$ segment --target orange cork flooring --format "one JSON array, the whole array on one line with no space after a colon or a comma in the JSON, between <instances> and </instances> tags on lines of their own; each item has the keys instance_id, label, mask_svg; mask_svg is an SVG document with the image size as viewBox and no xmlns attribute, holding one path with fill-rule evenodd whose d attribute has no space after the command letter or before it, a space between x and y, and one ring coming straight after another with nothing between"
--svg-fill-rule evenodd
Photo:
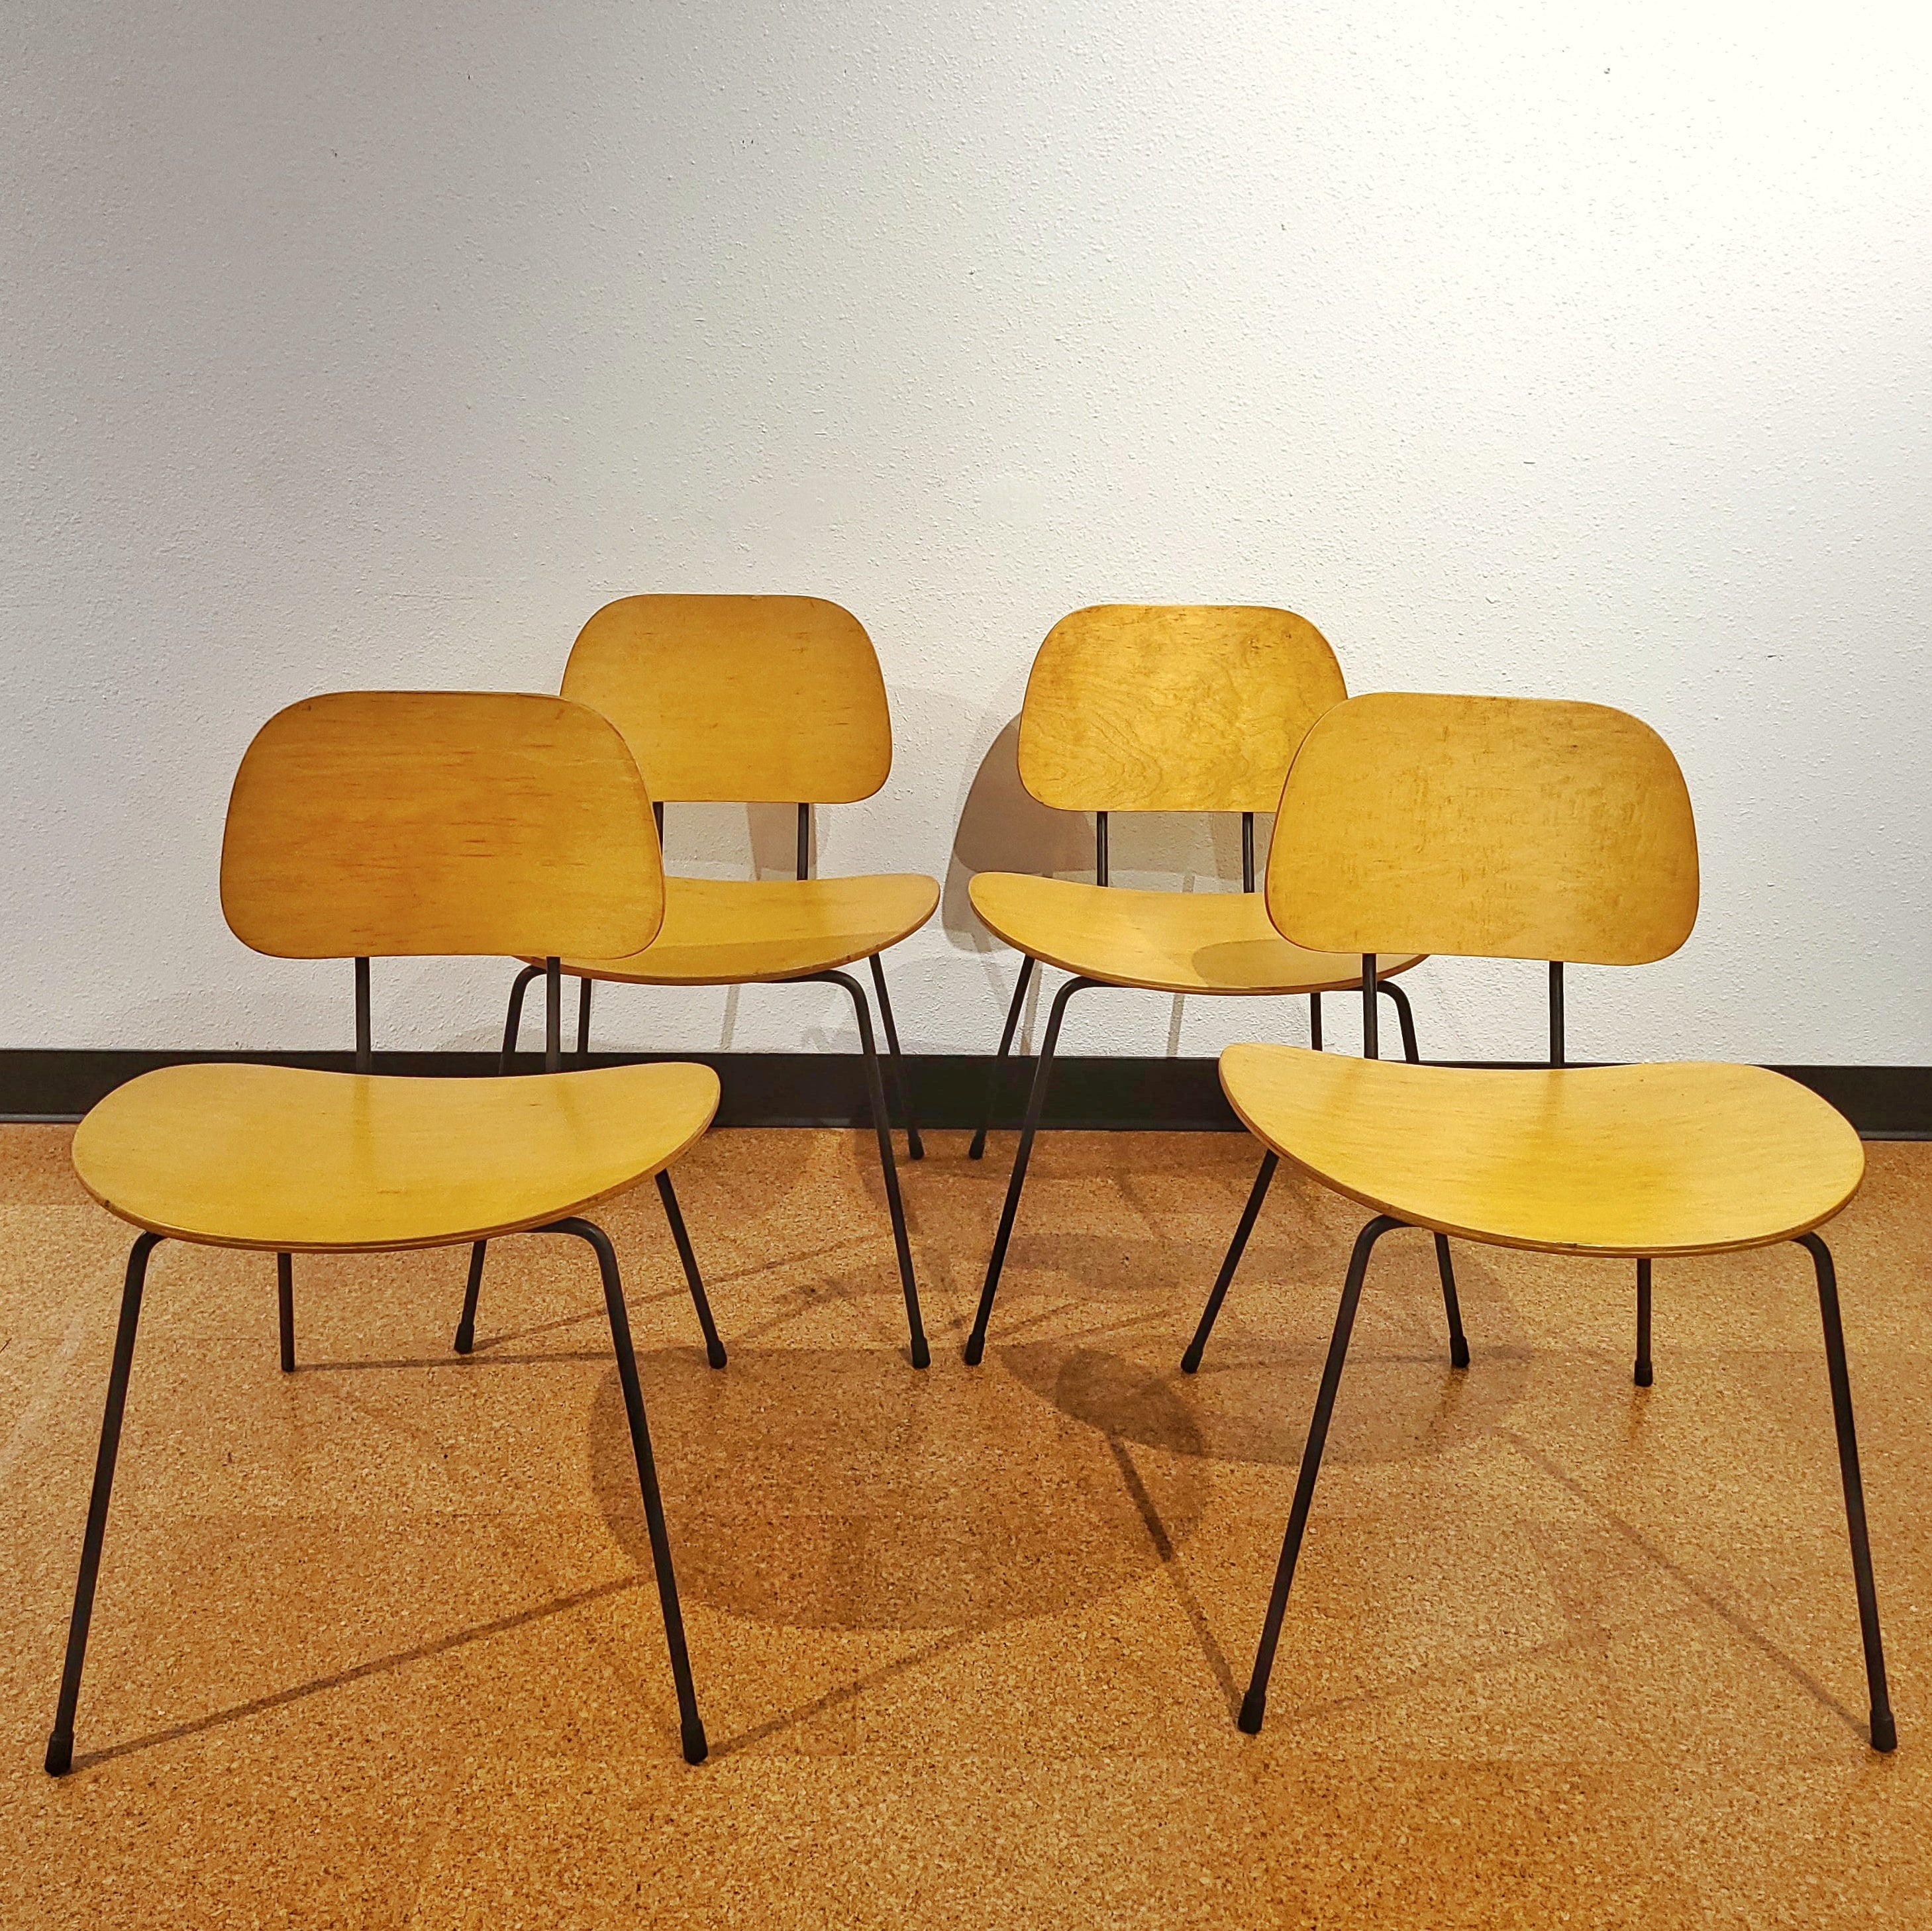
<instances>
[{"instance_id":1,"label":"orange cork flooring","mask_svg":"<svg viewBox=\"0 0 1932 1931\"><path fill-rule=\"evenodd\" d=\"M1632 1387L1633 1269L1458 1246L1472 1369L1450 1369L1429 1242L1390 1236L1371 1272L1260 1738L1234 1729L1358 1208L1282 1176L1198 1378L1177 1367L1256 1163L1244 1135L1054 1134L1041 1142L983 1368L959 1360L1013 1142L976 1165L949 1132L904 1176L935 1358L923 1375L909 1367L889 1231L868 1135L718 1132L676 1170L730 1364L710 1370L651 1188L604 1211L623 1263L712 1758L685 1765L596 1266L580 1243L527 1237L494 1248L473 1357L452 1354L465 1254L296 1260L298 1371L278 1373L272 1260L168 1244L151 1271L70 1777L42 1774L129 1233L80 1192L58 1128L0 1129L0 1922L8 1927L988 1927L1904 1926L1932 1922L1932 1146L1874 1145L1867 1190L1834 1227L1900 1749L1881 1759L1864 1740L1864 1690L1814 1288L1794 1248L1657 1267L1654 1388Z\"/></svg>"}]
</instances>

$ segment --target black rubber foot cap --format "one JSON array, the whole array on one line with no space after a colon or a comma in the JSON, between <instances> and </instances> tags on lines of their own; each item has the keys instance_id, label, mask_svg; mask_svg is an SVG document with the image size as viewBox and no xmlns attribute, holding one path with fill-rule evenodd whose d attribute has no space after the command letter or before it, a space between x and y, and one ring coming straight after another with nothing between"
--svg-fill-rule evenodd
<instances>
[{"instance_id":1,"label":"black rubber foot cap","mask_svg":"<svg viewBox=\"0 0 1932 1931\"><path fill-rule=\"evenodd\" d=\"M1653 1372L1650 1364L1643 1364L1636 1368L1634 1375L1634 1385L1641 1387L1650 1387L1653 1384Z\"/></svg>"},{"instance_id":2,"label":"black rubber foot cap","mask_svg":"<svg viewBox=\"0 0 1932 1931\"><path fill-rule=\"evenodd\" d=\"M982 1138L970 1144L968 1151L968 1159L976 1161L983 1159L985 1153L985 1142Z\"/></svg>"},{"instance_id":3,"label":"black rubber foot cap","mask_svg":"<svg viewBox=\"0 0 1932 1931\"><path fill-rule=\"evenodd\" d=\"M916 1369L923 1370L929 1367L931 1358L928 1345L922 1333L913 1339L910 1348L911 1363Z\"/></svg>"},{"instance_id":4,"label":"black rubber foot cap","mask_svg":"<svg viewBox=\"0 0 1932 1931\"><path fill-rule=\"evenodd\" d=\"M726 1351L721 1342L708 1344L706 1352L709 1365L714 1369L722 1369L727 1365L728 1357Z\"/></svg>"},{"instance_id":5,"label":"black rubber foot cap","mask_svg":"<svg viewBox=\"0 0 1932 1931\"><path fill-rule=\"evenodd\" d=\"M1238 1719L1238 1726L1244 1733L1256 1735L1262 1730L1266 1693L1251 1689L1244 1697Z\"/></svg>"},{"instance_id":6,"label":"black rubber foot cap","mask_svg":"<svg viewBox=\"0 0 1932 1931\"><path fill-rule=\"evenodd\" d=\"M700 1723L694 1723L683 1730L682 1739L683 1758L687 1763L694 1766L704 1762L708 1756L708 1743Z\"/></svg>"},{"instance_id":7,"label":"black rubber foot cap","mask_svg":"<svg viewBox=\"0 0 1932 1931\"><path fill-rule=\"evenodd\" d=\"M980 1365L983 1357L984 1341L982 1337L975 1336L969 1339L963 1351L963 1357L966 1365L975 1366Z\"/></svg>"},{"instance_id":8,"label":"black rubber foot cap","mask_svg":"<svg viewBox=\"0 0 1932 1931\"><path fill-rule=\"evenodd\" d=\"M472 1352L473 1346L473 1331L459 1330L453 1339L454 1351L460 1354L466 1355Z\"/></svg>"},{"instance_id":9,"label":"black rubber foot cap","mask_svg":"<svg viewBox=\"0 0 1932 1931\"><path fill-rule=\"evenodd\" d=\"M54 1736L49 1739L44 1766L48 1774L56 1777L63 1776L70 1771L72 1760L72 1740Z\"/></svg>"},{"instance_id":10,"label":"black rubber foot cap","mask_svg":"<svg viewBox=\"0 0 1932 1931\"><path fill-rule=\"evenodd\" d=\"M1182 1372L1191 1375L1198 1371L1202 1356L1202 1351L1198 1346L1190 1346L1181 1358L1180 1364Z\"/></svg>"},{"instance_id":11,"label":"black rubber foot cap","mask_svg":"<svg viewBox=\"0 0 1932 1931\"><path fill-rule=\"evenodd\" d=\"M1451 1361L1453 1367L1458 1369L1466 1369L1470 1364L1470 1352L1466 1339L1451 1343Z\"/></svg>"},{"instance_id":12,"label":"black rubber foot cap","mask_svg":"<svg viewBox=\"0 0 1932 1931\"><path fill-rule=\"evenodd\" d=\"M925 1151L922 1140L915 1134L909 1138L908 1144L909 1158L914 1161L921 1161L925 1158Z\"/></svg>"},{"instance_id":13,"label":"black rubber foot cap","mask_svg":"<svg viewBox=\"0 0 1932 1931\"><path fill-rule=\"evenodd\" d=\"M1874 1710L1871 1714L1870 1736L1873 1748L1883 1753L1891 1753L1897 1748L1897 1736L1894 1720L1890 1710Z\"/></svg>"}]
</instances>

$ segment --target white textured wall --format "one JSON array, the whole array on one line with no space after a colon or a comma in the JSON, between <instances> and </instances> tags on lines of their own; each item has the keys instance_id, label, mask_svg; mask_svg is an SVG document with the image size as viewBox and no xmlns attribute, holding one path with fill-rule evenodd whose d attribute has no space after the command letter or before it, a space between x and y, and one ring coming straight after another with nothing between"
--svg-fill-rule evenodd
<instances>
[{"instance_id":1,"label":"white textured wall","mask_svg":"<svg viewBox=\"0 0 1932 1931\"><path fill-rule=\"evenodd\" d=\"M364 685L552 687L578 623L610 595L643 589L805 591L848 604L876 638L896 710L898 768L877 800L826 815L821 867L949 874L946 915L896 967L909 1046L988 1047L1012 968L972 928L959 864L1052 858L1058 829L1010 810L995 756L1039 637L1069 607L1112 598L1283 602L1325 629L1353 685L1571 694L1635 709L1676 745L1700 813L1706 910L1691 946L1661 967L1575 975L1574 1051L1897 1063L1929 1057L1928 348L1932 348L1932 44L1923 4L1234 4L1034 0L1026 4L445 0L300 6L254 0L16 0L0 14L8 183L0 202L0 634L6 656L2 1044L346 1045L349 970L255 959L221 925L215 865L228 778L254 725L303 693ZM835 994L608 994L604 1044L850 1045ZM1427 1049L1448 1055L1537 1048L1538 970L1442 964L1417 987ZM1208 1052L1231 1036L1301 1036L1300 1013L1122 994L1070 1024L1068 1050ZM393 1045L476 1045L495 1030L503 970L379 967L379 1039ZM1238 868L1233 827L1120 820L1116 874L1220 889ZM674 814L673 862L718 868L789 850L788 828L718 808Z\"/></svg>"}]
</instances>

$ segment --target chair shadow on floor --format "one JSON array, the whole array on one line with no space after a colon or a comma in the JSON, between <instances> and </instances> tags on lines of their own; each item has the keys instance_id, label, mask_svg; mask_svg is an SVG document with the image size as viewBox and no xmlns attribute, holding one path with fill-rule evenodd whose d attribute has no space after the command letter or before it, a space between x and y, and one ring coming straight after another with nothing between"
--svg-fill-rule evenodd
<instances>
[{"instance_id":1,"label":"chair shadow on floor","mask_svg":"<svg viewBox=\"0 0 1932 1931\"><path fill-rule=\"evenodd\" d=\"M1217 1627L1191 1584L1184 1552L1210 1504L1217 1462L1292 1468L1300 1453L1306 1389L1319 1371L1321 1337L1281 1301L1281 1284L1321 1275L1322 1244L1298 1238L1256 1246L1247 1306L1198 1376L1182 1376L1176 1359L1207 1249L1128 1235L1107 1243L1106 1279L1097 1279L1093 1240L1042 1234L1020 1249L1010 1338L988 1351L997 1375L908 1376L894 1346L890 1255L874 1267L875 1240L827 1245L820 1289L880 1315L874 1347L782 1347L734 1332L730 1371L710 1375L693 1345L648 1348L638 1357L666 1493L679 1525L676 1555L686 1601L764 1623L841 1631L900 1630L928 1633L908 1651L712 1744L715 1758L752 1747L822 1716L1009 1623L1076 1611L1164 1570L1230 1712L1240 1700L1233 1664L1246 1631ZM1589 1510L1595 1543L1662 1577L1776 1666L1810 1700L1856 1731L1859 1717L1750 1620L1510 1425L1533 1371L1518 1313L1480 1258L1465 1270L1475 1372L1454 1374L1442 1353L1432 1256L1420 1240L1412 1255L1391 1247L1330 1447L1331 1465L1370 1465L1434 1458L1503 1443ZM75 1768L95 1766L243 1722L649 1586L650 1572L619 1382L614 1370L598 1378L584 1448L601 1518L634 1571L85 1753ZM350 1377L609 1360L606 1351L570 1345L570 1330L596 1318L589 1308L486 1332L460 1366L435 1349L410 1358L304 1361L298 1375ZM1442 1678L1436 1668L1352 1692L1340 1703L1384 1703ZM1571 1630L1547 1648L1574 1651L1609 1640L1566 1600ZM1457 1676L1510 1665L1495 1658L1452 1667ZM1339 1706L1331 1696L1299 1713L1311 1718ZM784 1328L768 1307L754 1333ZM866 1249L862 1296L851 1263ZM678 1300L669 1287L636 1298Z\"/></svg>"}]
</instances>

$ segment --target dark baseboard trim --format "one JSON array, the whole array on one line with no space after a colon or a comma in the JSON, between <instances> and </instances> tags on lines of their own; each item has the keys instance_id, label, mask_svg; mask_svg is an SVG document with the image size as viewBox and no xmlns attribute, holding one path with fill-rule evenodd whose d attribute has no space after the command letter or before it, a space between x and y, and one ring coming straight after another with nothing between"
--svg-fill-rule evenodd
<instances>
[{"instance_id":1,"label":"dark baseboard trim","mask_svg":"<svg viewBox=\"0 0 1932 1931\"><path fill-rule=\"evenodd\" d=\"M1237 1131L1239 1125L1221 1092L1214 1060L1069 1056L1058 1060L1044 1123L1048 1128L1122 1130ZM703 1061L718 1072L724 1092L717 1123L722 1126L854 1126L868 1122L862 1060L856 1054L690 1053L591 1056L596 1066L670 1059ZM352 1062L347 1053L296 1053L0 1049L0 1121L60 1123L76 1120L113 1088L146 1071L171 1064L212 1061L273 1063L347 1071ZM1868 1139L1932 1139L1932 1066L1843 1066L1778 1068L1837 1105ZM909 1054L905 1064L921 1124L956 1129L977 1125L993 1063L980 1054ZM377 1072L422 1076L473 1077L494 1075L497 1060L492 1053L376 1053ZM1017 1062L1009 1072L1000 1123L1016 1125L1030 1062ZM523 1054L519 1070L537 1071L540 1057Z\"/></svg>"}]
</instances>

